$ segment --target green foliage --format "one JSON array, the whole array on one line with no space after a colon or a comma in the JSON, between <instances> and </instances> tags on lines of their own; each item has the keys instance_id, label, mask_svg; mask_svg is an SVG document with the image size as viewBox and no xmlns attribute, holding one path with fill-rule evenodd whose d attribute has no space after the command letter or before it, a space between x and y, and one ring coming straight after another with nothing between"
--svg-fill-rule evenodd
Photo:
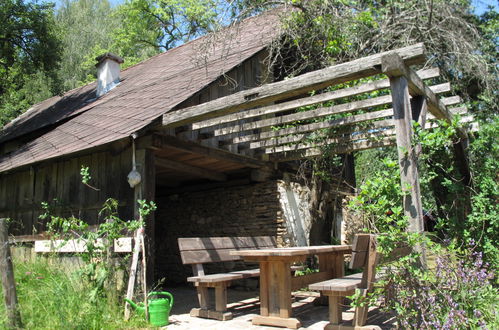
<instances>
[{"instance_id":1,"label":"green foliage","mask_svg":"<svg viewBox=\"0 0 499 330\"><path fill-rule=\"evenodd\" d=\"M53 8L51 4L40 4L36 1L6 0L0 2L0 54L0 127L23 112L33 104L43 100L53 95L59 91L58 81L55 74L60 58L60 44L54 23Z\"/></svg>"},{"instance_id":2,"label":"green foliage","mask_svg":"<svg viewBox=\"0 0 499 330\"><path fill-rule=\"evenodd\" d=\"M499 145L496 140L499 135L499 117L495 116L488 122L482 122L476 138L472 140L470 148L470 162L473 175L473 188L471 198L471 203L472 209L463 228L462 235L466 241L475 241L479 250L483 251L485 260L491 264L495 269L499 269L499 248L497 244L499 241L499 182L498 178L499 168Z\"/></svg>"},{"instance_id":3,"label":"green foliage","mask_svg":"<svg viewBox=\"0 0 499 330\"><path fill-rule=\"evenodd\" d=\"M218 15L217 10L219 2L215 0L127 0L124 4L119 7L117 14L123 19L123 23L122 27L114 32L115 40L126 50L131 53L136 53L142 47L151 47L155 49L168 50L183 42L190 40L216 28Z\"/></svg>"},{"instance_id":4,"label":"green foliage","mask_svg":"<svg viewBox=\"0 0 499 330\"><path fill-rule=\"evenodd\" d=\"M13 260L19 306L23 323L26 329L106 329L145 328L147 324L142 317L135 316L124 326L123 321L123 301L117 301L112 305L105 297L97 296L90 300L90 294L94 287L94 283L84 280L79 272L69 272L65 266L42 257L39 257L30 261ZM4 328L6 319L5 304L0 303L0 328ZM3 301L2 293L0 289L0 300Z\"/></svg>"},{"instance_id":5,"label":"green foliage","mask_svg":"<svg viewBox=\"0 0 499 330\"><path fill-rule=\"evenodd\" d=\"M91 178L89 171L89 167L87 166L82 166L80 170L81 180L83 184L88 185Z\"/></svg>"},{"instance_id":6,"label":"green foliage","mask_svg":"<svg viewBox=\"0 0 499 330\"><path fill-rule=\"evenodd\" d=\"M47 70L56 65L59 59L58 55L59 47L58 41L55 37L55 32L53 24L53 4L39 4L35 1L29 2L21 0L5 0L0 3L0 18L2 22L0 29L0 69L5 70L17 63L29 73L34 73L38 68Z\"/></svg>"},{"instance_id":7,"label":"green foliage","mask_svg":"<svg viewBox=\"0 0 499 330\"><path fill-rule=\"evenodd\" d=\"M2 82L5 86L4 93L0 95L0 128L10 121L35 104L51 97L54 94L50 87L55 84L53 79L41 70L31 74L27 74L16 65L6 71Z\"/></svg>"},{"instance_id":8,"label":"green foliage","mask_svg":"<svg viewBox=\"0 0 499 330\"><path fill-rule=\"evenodd\" d=\"M403 216L402 201L402 192L400 184L400 177L398 173L398 163L392 159L386 158L382 160L383 166L377 173L363 183L359 188L359 193L349 202L348 207L358 218L362 219L365 228L370 232L378 233L391 232L395 229L399 231L405 231L407 224L407 219Z\"/></svg>"},{"instance_id":9,"label":"green foliage","mask_svg":"<svg viewBox=\"0 0 499 330\"><path fill-rule=\"evenodd\" d=\"M494 276L483 263L480 255L472 252L473 246L461 251L449 248L444 248L427 240L426 245L435 257L435 261L428 270L414 267L410 259L403 259L391 264L387 267L371 298L376 299L390 293L390 298L385 300L386 309L395 311L398 323L402 328L409 329L461 329L496 328L499 324L499 315L497 311L499 306L498 289L494 288L490 281Z\"/></svg>"},{"instance_id":10,"label":"green foliage","mask_svg":"<svg viewBox=\"0 0 499 330\"><path fill-rule=\"evenodd\" d=\"M497 178L499 171L499 148L497 142L499 118L495 116L482 123L476 137L471 137L469 152L469 165L472 176L472 182L471 186L463 184L463 178L455 166L455 157L453 153L453 144L455 139L459 117L451 125L441 121L436 129L424 130L416 125L415 130L417 138L415 142L420 144L423 150L420 156L421 185L427 192L423 201L428 210L437 209L439 218L439 226L442 232L448 237L456 240L459 245L465 244L474 241L478 250L484 252L484 260L490 263L495 267L499 267L499 251L495 242L499 241L499 210L497 200L499 193ZM427 187L432 187L430 192Z\"/></svg>"},{"instance_id":11,"label":"green foliage","mask_svg":"<svg viewBox=\"0 0 499 330\"><path fill-rule=\"evenodd\" d=\"M366 231L377 233L378 248L385 256L401 245L406 245L418 251L418 246L426 246L427 254L431 256L428 268L423 268L418 265L419 254L415 252L407 256L383 265L383 270L379 272L380 281L376 284L374 292L364 299L358 292L351 297L353 306L363 306L367 304L375 304L382 298L389 295L385 302L385 309L395 311L399 325L406 329L439 328L465 329L474 328L495 328L499 323L498 307L499 303L497 288L492 285L494 266L489 269L482 259L482 254L475 251L484 248L472 241L472 245L461 246L457 244L452 244L445 247L428 239L425 235L406 232L406 220L403 215L397 162L385 159L381 169L361 186L359 194L353 198L349 205L350 211L363 217ZM440 145L438 137L433 143L439 146L447 144L443 139Z\"/></svg>"},{"instance_id":12,"label":"green foliage","mask_svg":"<svg viewBox=\"0 0 499 330\"><path fill-rule=\"evenodd\" d=\"M130 233L144 226L144 218L156 209L154 202L148 202L144 200L138 201L139 205L140 219L125 221L121 220L118 216L118 203L115 199L107 199L98 215L104 220L97 228L90 230L88 223L83 220L73 216L65 217L54 215L48 203L44 202L42 206L45 211L40 217L43 220L47 220L47 231L53 240L62 240L61 246L67 244L69 240L74 239L85 242L87 252L78 254L84 262L83 267L77 273L91 284L87 298L91 301L96 301L101 297L105 297L111 300L116 299L116 293L105 290L106 283L113 280L112 277L115 273L117 268L124 268L126 264L124 259L114 258L122 263L118 264L112 259L115 257L111 251L114 244L114 240L121 237L126 233ZM106 258L103 258L103 253L106 253ZM86 172L85 167L81 171Z\"/></svg>"},{"instance_id":13,"label":"green foliage","mask_svg":"<svg viewBox=\"0 0 499 330\"><path fill-rule=\"evenodd\" d=\"M56 24L60 34L63 49L60 68L57 73L62 81L64 90L69 90L80 86L85 83L95 80L95 57L104 53L104 52L112 50L113 40L111 36L114 30L120 26L120 20L113 16L114 10L108 0L62 0L58 8L56 18ZM89 56L91 59L90 63L86 63Z\"/></svg>"},{"instance_id":14,"label":"green foliage","mask_svg":"<svg viewBox=\"0 0 499 330\"><path fill-rule=\"evenodd\" d=\"M150 213L155 211L157 207L153 200L148 202L145 200L138 200L139 207L139 211L140 217L144 218L148 216Z\"/></svg>"}]
</instances>

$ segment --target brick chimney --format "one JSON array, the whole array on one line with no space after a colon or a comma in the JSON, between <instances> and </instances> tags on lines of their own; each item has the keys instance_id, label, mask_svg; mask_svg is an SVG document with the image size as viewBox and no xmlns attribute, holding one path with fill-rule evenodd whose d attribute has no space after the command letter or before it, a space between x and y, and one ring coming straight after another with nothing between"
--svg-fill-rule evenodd
<instances>
[{"instance_id":1,"label":"brick chimney","mask_svg":"<svg viewBox=\"0 0 499 330\"><path fill-rule=\"evenodd\" d=\"M97 97L102 96L115 87L119 84L120 80L120 64L124 62L122 58L112 53L106 53L101 55L96 58L97 64L96 63L97 71L98 81L97 92L96 91Z\"/></svg>"}]
</instances>

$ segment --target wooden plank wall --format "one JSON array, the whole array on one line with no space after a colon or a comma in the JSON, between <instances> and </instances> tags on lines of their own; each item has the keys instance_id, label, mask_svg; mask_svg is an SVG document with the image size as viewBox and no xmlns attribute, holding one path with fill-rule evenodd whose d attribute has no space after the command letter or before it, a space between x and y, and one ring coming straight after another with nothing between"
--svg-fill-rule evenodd
<instances>
[{"instance_id":1,"label":"wooden plank wall","mask_svg":"<svg viewBox=\"0 0 499 330\"><path fill-rule=\"evenodd\" d=\"M21 235L31 235L45 230L45 223L38 218L43 213L41 202L48 202L55 207L55 214L65 216L73 215L85 220L90 224L98 224L98 213L107 198L115 198L120 202L119 213L122 218L129 219L133 217L133 190L129 187L126 178L132 166L131 161L131 149L127 148L119 152L102 151L69 159L38 164L24 170L0 175L0 217L12 218L10 234ZM89 166L91 178L90 184L100 190L97 191L85 185L81 181L80 170L82 166Z\"/></svg>"}]
</instances>

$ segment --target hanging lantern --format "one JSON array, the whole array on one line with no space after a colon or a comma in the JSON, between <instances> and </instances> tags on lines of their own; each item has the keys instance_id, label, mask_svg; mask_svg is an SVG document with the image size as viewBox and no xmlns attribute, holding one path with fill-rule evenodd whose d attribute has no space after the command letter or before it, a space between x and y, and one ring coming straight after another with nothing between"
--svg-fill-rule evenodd
<instances>
[{"instance_id":1,"label":"hanging lantern","mask_svg":"<svg viewBox=\"0 0 499 330\"><path fill-rule=\"evenodd\" d=\"M141 176L139 172L138 172L136 168L135 151L135 143L136 133L132 134L132 171L128 174L127 179L128 182L131 188L133 188L141 182Z\"/></svg>"}]
</instances>

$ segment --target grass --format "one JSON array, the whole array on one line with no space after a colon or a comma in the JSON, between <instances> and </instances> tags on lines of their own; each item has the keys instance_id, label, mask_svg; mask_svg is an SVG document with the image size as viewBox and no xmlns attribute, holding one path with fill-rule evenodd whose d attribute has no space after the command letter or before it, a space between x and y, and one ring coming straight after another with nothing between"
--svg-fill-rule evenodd
<instances>
[{"instance_id":1,"label":"grass","mask_svg":"<svg viewBox=\"0 0 499 330\"><path fill-rule=\"evenodd\" d=\"M14 266L17 292L23 325L27 329L108 329L141 328L147 327L147 323L136 315L128 322L123 321L123 313L124 305L121 301L112 303L105 296L101 295L91 299L92 284L84 280L77 272L65 270L62 266L49 263L45 258L38 258L33 261L27 262L14 262ZM6 315L3 300L3 293L0 292L0 329L5 327Z\"/></svg>"}]
</instances>

